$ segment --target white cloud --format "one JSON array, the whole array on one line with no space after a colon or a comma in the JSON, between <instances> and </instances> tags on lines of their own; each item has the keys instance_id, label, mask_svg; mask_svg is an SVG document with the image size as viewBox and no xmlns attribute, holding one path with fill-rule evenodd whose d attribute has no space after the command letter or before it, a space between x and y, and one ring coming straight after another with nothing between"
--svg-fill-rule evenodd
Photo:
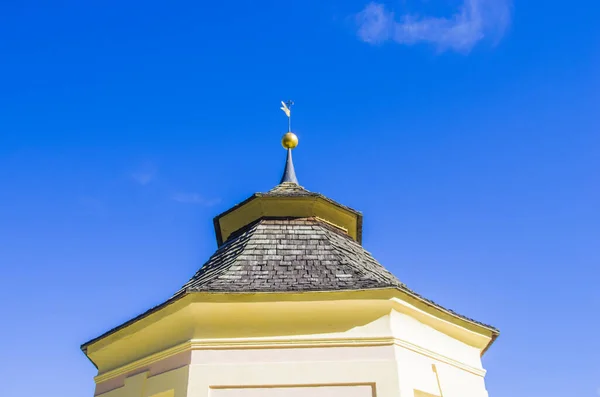
<instances>
[{"instance_id":1,"label":"white cloud","mask_svg":"<svg viewBox=\"0 0 600 397\"><path fill-rule=\"evenodd\" d=\"M212 206L219 203L220 199L207 199L201 195L197 193L177 193L172 196L173 200L181 203L202 205L207 206Z\"/></svg>"},{"instance_id":2,"label":"white cloud","mask_svg":"<svg viewBox=\"0 0 600 397\"><path fill-rule=\"evenodd\" d=\"M452 50L463 53L467 53L481 40L486 38L498 41L503 35L510 23L510 0L463 0L463 3L455 14L448 18L427 16L422 17L406 14L397 17L381 3L372 2L356 15L356 21L358 25L358 35L360 39L368 43L375 44L387 41L393 41L400 44L411 45L418 43L429 43L437 47L439 51Z\"/></svg>"}]
</instances>

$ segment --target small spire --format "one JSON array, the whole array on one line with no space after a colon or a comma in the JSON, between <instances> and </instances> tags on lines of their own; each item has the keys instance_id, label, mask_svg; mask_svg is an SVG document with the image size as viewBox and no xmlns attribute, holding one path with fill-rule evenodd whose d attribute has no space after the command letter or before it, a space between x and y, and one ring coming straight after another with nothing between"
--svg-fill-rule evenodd
<instances>
[{"instance_id":1,"label":"small spire","mask_svg":"<svg viewBox=\"0 0 600 397\"><path fill-rule=\"evenodd\" d=\"M284 182L292 183L297 185L299 184L296 176L292 158L292 149L290 148L291 149L287 149L287 157L284 172L281 180L280 183L286 183Z\"/></svg>"},{"instance_id":2,"label":"small spire","mask_svg":"<svg viewBox=\"0 0 600 397\"><path fill-rule=\"evenodd\" d=\"M294 184L298 185L298 181L296 176L292 158L292 151L298 144L298 138L291 130L291 107L293 104L292 100L285 102L281 101L282 106L281 108L284 112L288 118L288 131L283 137L281 142L283 147L287 150L287 154L286 163L283 175L280 184L285 182Z\"/></svg>"},{"instance_id":3,"label":"small spire","mask_svg":"<svg viewBox=\"0 0 600 397\"><path fill-rule=\"evenodd\" d=\"M285 167L283 175L280 183L288 182L293 183L297 185L299 184L296 175L293 163L292 156L292 151L298 144L298 139L296 135L292 132L288 132L283 136L282 141L282 146L287 149L287 155Z\"/></svg>"}]
</instances>

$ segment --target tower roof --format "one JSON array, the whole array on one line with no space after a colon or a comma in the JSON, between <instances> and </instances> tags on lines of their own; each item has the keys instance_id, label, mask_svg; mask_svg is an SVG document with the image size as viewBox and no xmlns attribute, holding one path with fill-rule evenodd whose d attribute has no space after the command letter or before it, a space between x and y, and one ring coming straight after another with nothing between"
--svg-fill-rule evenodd
<instances>
[{"instance_id":1,"label":"tower roof","mask_svg":"<svg viewBox=\"0 0 600 397\"><path fill-rule=\"evenodd\" d=\"M82 349L87 352L87 347L101 339L122 329L178 300L184 296L195 293L207 293L211 295L234 293L256 295L263 293L282 293L287 297L297 293L343 291L388 290L411 298L452 321L462 322L491 334L492 338L485 350L499 333L495 328L456 313L420 296L408 288L380 264L362 246L362 213L338 203L318 193L311 192L298 184L290 151L298 145L297 137L289 131L285 136L282 143L287 150L286 164L280 184L265 193L257 193L214 218L214 224L218 248L203 266L167 301L83 345Z\"/></svg>"},{"instance_id":2,"label":"tower roof","mask_svg":"<svg viewBox=\"0 0 600 397\"><path fill-rule=\"evenodd\" d=\"M361 245L346 234L343 230L316 218L263 218L232 234L229 238L178 293L201 291L230 292L270 292L356 290L374 288L404 288L404 285L374 259Z\"/></svg>"}]
</instances>

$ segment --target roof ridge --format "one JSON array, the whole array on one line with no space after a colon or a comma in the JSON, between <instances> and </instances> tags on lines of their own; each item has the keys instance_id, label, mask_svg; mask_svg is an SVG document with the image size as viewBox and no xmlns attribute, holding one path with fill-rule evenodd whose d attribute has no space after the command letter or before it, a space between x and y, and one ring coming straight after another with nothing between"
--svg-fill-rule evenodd
<instances>
[{"instance_id":1,"label":"roof ridge","mask_svg":"<svg viewBox=\"0 0 600 397\"><path fill-rule=\"evenodd\" d=\"M349 238L352 246L357 245L362 254L366 254L367 258L373 263L370 264L376 265L377 269L381 271L383 275L373 271L364 274L368 274L378 277L380 282L387 282L391 281L395 283L399 286L406 287L394 274L389 271L375 259L371 253L365 249L362 245L358 244L353 240ZM350 266L359 271L363 271L366 270L339 254L340 251L351 255L354 254L345 247L341 246L335 239L340 237L345 238L346 236L341 235L341 234L329 229L328 231L332 233L332 237L335 236L334 238L329 238L330 242L337 248L339 257L340 255L340 263ZM367 269L371 271L376 269ZM387 277L383 277L384 274Z\"/></svg>"},{"instance_id":2,"label":"roof ridge","mask_svg":"<svg viewBox=\"0 0 600 397\"><path fill-rule=\"evenodd\" d=\"M209 258L196 272L192 278L178 291L173 295L176 295L194 288L194 286L200 284L201 282L211 278L217 277L228 270L230 266L226 266L217 267L218 263L215 263L214 269L209 267L214 260L232 247L237 241L239 244L235 251L225 257L229 261L235 262L238 256L242 254L246 247L252 235L251 230L257 228L262 219L260 219L249 225L244 230L240 229L240 233L236 236L227 240Z\"/></svg>"}]
</instances>

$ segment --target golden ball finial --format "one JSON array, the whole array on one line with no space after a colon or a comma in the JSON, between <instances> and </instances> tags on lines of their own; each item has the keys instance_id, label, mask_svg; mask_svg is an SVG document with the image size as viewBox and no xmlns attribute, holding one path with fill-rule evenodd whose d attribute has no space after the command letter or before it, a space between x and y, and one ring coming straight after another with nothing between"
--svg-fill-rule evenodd
<instances>
[{"instance_id":1,"label":"golden ball finial","mask_svg":"<svg viewBox=\"0 0 600 397\"><path fill-rule=\"evenodd\" d=\"M287 149L294 149L298 144L298 138L295 134L291 132L288 132L283 136L282 141L282 146Z\"/></svg>"}]
</instances>

